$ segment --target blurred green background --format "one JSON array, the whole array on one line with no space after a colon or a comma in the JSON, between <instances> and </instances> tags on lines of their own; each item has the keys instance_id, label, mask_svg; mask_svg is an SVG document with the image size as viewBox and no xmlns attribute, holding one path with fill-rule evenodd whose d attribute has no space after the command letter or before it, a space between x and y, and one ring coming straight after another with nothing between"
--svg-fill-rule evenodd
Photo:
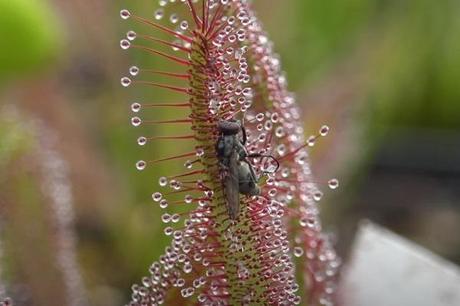
<instances>
[{"instance_id":1,"label":"blurred green background","mask_svg":"<svg viewBox=\"0 0 460 306\"><path fill-rule=\"evenodd\" d=\"M126 7L150 17L157 5L155 1L0 0L0 35L2 42L0 59L0 295L3 287L21 305L120 305L127 301L131 284L137 282L167 243L160 220L161 209L152 203L150 194L157 189L157 177L179 171L183 164L174 163L140 173L133 166L138 159L155 159L177 150L177 144L142 148L136 145L136 138L142 134L150 136L170 133L158 128L135 129L129 123L131 98L147 101L172 102L177 98L160 90L123 90L118 82L132 64L147 67L164 65L163 61L134 52L125 55L119 47L119 41L132 26L119 19L119 10ZM455 0L432 1L428 0L291 0L279 1L255 0L254 5L279 53L290 84L304 113L305 132L314 134L323 123L332 127L332 134L311 150L314 173L326 194L321 204L324 227L336 234L338 251L346 258L357 222L365 217L378 222L455 262L460 262L460 156L460 2ZM342 180L339 191L328 191L325 183L332 176ZM178 116L153 110L148 115L153 118ZM65 254L76 254L74 261Z\"/></svg>"}]
</instances>

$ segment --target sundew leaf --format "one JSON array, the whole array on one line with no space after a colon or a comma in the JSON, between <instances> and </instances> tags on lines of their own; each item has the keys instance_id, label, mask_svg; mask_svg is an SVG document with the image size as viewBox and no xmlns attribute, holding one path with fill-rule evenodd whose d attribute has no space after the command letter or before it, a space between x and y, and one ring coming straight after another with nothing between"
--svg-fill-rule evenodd
<instances>
[{"instance_id":1,"label":"sundew leaf","mask_svg":"<svg viewBox=\"0 0 460 306\"><path fill-rule=\"evenodd\" d=\"M181 173L173 173L159 179L160 190L152 193L152 200L166 211L161 217L165 235L171 236L171 244L149 270L150 275L143 278L141 284L133 286L132 305L298 305L303 302L313 305L330 305L334 303L335 283L340 262L327 236L322 232L317 203L322 196L311 175L307 148L314 145L316 139L327 135L330 129L324 125L317 134L306 140L303 135L300 113L293 96L288 90L278 57L272 50L272 45L247 1L166 1L162 0L149 18L123 8L120 13L122 19L144 26L139 32L129 31L120 44L121 49L144 53L176 65L171 71L158 70L154 67L130 67L128 76L121 78L123 87L145 87L181 96L182 101L158 102L139 101L132 104L132 125L143 131L153 126L173 126L176 133L181 126L181 135L139 136L138 145L157 145L161 141L187 141L191 150L154 160L140 159L135 165L139 171L148 171L160 163L183 163L186 169ZM227 164L216 144L230 140L229 150L238 150L239 161ZM238 164L239 206L233 204L235 186L229 186L226 177L235 170ZM160 108L178 110L175 118L157 118L157 112L147 112ZM254 186L243 192L250 169L255 174ZM222 130L222 121L228 126L238 126L234 131ZM331 189L338 188L338 181L334 179L328 182Z\"/></svg>"}]
</instances>

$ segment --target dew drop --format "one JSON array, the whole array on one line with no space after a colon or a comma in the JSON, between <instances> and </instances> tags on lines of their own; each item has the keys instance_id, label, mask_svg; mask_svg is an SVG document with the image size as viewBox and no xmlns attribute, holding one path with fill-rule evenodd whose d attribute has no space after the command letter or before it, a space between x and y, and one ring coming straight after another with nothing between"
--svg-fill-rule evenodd
<instances>
[{"instance_id":1,"label":"dew drop","mask_svg":"<svg viewBox=\"0 0 460 306\"><path fill-rule=\"evenodd\" d=\"M307 227L308 224L306 219L304 218L299 220L299 225L302 227Z\"/></svg>"},{"instance_id":2,"label":"dew drop","mask_svg":"<svg viewBox=\"0 0 460 306\"><path fill-rule=\"evenodd\" d=\"M196 148L196 154L198 157L202 157L204 154L205 153L203 148Z\"/></svg>"},{"instance_id":3,"label":"dew drop","mask_svg":"<svg viewBox=\"0 0 460 306\"><path fill-rule=\"evenodd\" d=\"M308 158L304 155L300 156L296 158L296 162L300 165L304 165L306 162L306 158Z\"/></svg>"},{"instance_id":4,"label":"dew drop","mask_svg":"<svg viewBox=\"0 0 460 306\"><path fill-rule=\"evenodd\" d=\"M190 195L186 195L184 199L185 203L188 204L192 203L193 199L194 198Z\"/></svg>"},{"instance_id":5,"label":"dew drop","mask_svg":"<svg viewBox=\"0 0 460 306\"><path fill-rule=\"evenodd\" d=\"M120 42L120 47L124 50L125 50L129 49L131 45L130 41L126 39L122 39Z\"/></svg>"},{"instance_id":6,"label":"dew drop","mask_svg":"<svg viewBox=\"0 0 460 306\"><path fill-rule=\"evenodd\" d=\"M320 191L318 191L313 194L313 199L318 202L322 199L323 195L324 194Z\"/></svg>"},{"instance_id":7,"label":"dew drop","mask_svg":"<svg viewBox=\"0 0 460 306\"><path fill-rule=\"evenodd\" d=\"M127 35L127 39L131 41L135 40L137 36L137 33L136 32L131 30L132 31L128 31L126 37Z\"/></svg>"},{"instance_id":8,"label":"dew drop","mask_svg":"<svg viewBox=\"0 0 460 306\"><path fill-rule=\"evenodd\" d=\"M141 109L141 104L137 103L132 103L131 106L131 110L136 113L140 111Z\"/></svg>"},{"instance_id":9,"label":"dew drop","mask_svg":"<svg viewBox=\"0 0 460 306\"><path fill-rule=\"evenodd\" d=\"M154 13L154 16L156 20L161 20L163 18L164 14L164 9L160 8L161 9L157 9Z\"/></svg>"},{"instance_id":10,"label":"dew drop","mask_svg":"<svg viewBox=\"0 0 460 306\"><path fill-rule=\"evenodd\" d=\"M136 66L133 66L129 68L129 73L133 76L137 76L139 73L140 69Z\"/></svg>"},{"instance_id":11,"label":"dew drop","mask_svg":"<svg viewBox=\"0 0 460 306\"><path fill-rule=\"evenodd\" d=\"M323 125L320 130L319 132L322 137L327 136L330 130L329 126L325 125Z\"/></svg>"},{"instance_id":12,"label":"dew drop","mask_svg":"<svg viewBox=\"0 0 460 306\"><path fill-rule=\"evenodd\" d=\"M285 136L285 132L283 127L281 126L280 126L276 128L275 133L276 137L281 138Z\"/></svg>"},{"instance_id":13,"label":"dew drop","mask_svg":"<svg viewBox=\"0 0 460 306\"><path fill-rule=\"evenodd\" d=\"M180 190L182 187L182 186L181 182L180 182L176 180L171 180L169 184L172 189L176 190Z\"/></svg>"},{"instance_id":14,"label":"dew drop","mask_svg":"<svg viewBox=\"0 0 460 306\"><path fill-rule=\"evenodd\" d=\"M143 136L142 136L138 138L137 141L138 145L143 146L147 143L147 138Z\"/></svg>"},{"instance_id":15,"label":"dew drop","mask_svg":"<svg viewBox=\"0 0 460 306\"><path fill-rule=\"evenodd\" d=\"M200 294L198 297L198 301L201 303L203 303L207 301L208 299L208 297L204 294Z\"/></svg>"},{"instance_id":16,"label":"dew drop","mask_svg":"<svg viewBox=\"0 0 460 306\"><path fill-rule=\"evenodd\" d=\"M188 264L184 265L183 271L187 274L191 273L192 271L192 266L191 264Z\"/></svg>"},{"instance_id":17,"label":"dew drop","mask_svg":"<svg viewBox=\"0 0 460 306\"><path fill-rule=\"evenodd\" d=\"M138 117L133 117L131 120L132 125L136 127L140 126L142 122L142 120Z\"/></svg>"},{"instance_id":18,"label":"dew drop","mask_svg":"<svg viewBox=\"0 0 460 306\"><path fill-rule=\"evenodd\" d=\"M286 153L286 146L283 144L279 144L281 145L278 145L276 149L279 155L282 156Z\"/></svg>"},{"instance_id":19,"label":"dew drop","mask_svg":"<svg viewBox=\"0 0 460 306\"><path fill-rule=\"evenodd\" d=\"M161 193L159 192L154 192L156 193L152 194L152 199L156 202L160 202L158 201L162 200L163 197Z\"/></svg>"},{"instance_id":20,"label":"dew drop","mask_svg":"<svg viewBox=\"0 0 460 306\"><path fill-rule=\"evenodd\" d=\"M264 129L267 131L271 131L273 127L273 123L270 121L266 121L264 125Z\"/></svg>"},{"instance_id":21,"label":"dew drop","mask_svg":"<svg viewBox=\"0 0 460 306\"><path fill-rule=\"evenodd\" d=\"M178 214L173 214L171 218L171 221L174 223L178 223L180 220L180 215Z\"/></svg>"},{"instance_id":22,"label":"dew drop","mask_svg":"<svg viewBox=\"0 0 460 306\"><path fill-rule=\"evenodd\" d=\"M275 178L268 178L266 182L268 186L272 186L275 185L276 181Z\"/></svg>"},{"instance_id":23,"label":"dew drop","mask_svg":"<svg viewBox=\"0 0 460 306\"><path fill-rule=\"evenodd\" d=\"M316 141L316 137L314 136L310 136L307 141L308 146L313 147L315 145Z\"/></svg>"},{"instance_id":24,"label":"dew drop","mask_svg":"<svg viewBox=\"0 0 460 306\"><path fill-rule=\"evenodd\" d=\"M177 23L179 19L177 15L178 14L171 14L169 19L171 23L175 24Z\"/></svg>"},{"instance_id":25,"label":"dew drop","mask_svg":"<svg viewBox=\"0 0 460 306\"><path fill-rule=\"evenodd\" d=\"M131 85L132 81L128 77L125 77L121 78L121 84L123 87L127 87Z\"/></svg>"},{"instance_id":26,"label":"dew drop","mask_svg":"<svg viewBox=\"0 0 460 306\"><path fill-rule=\"evenodd\" d=\"M171 215L167 213L164 213L161 217L163 223L167 224L168 223L171 221Z\"/></svg>"},{"instance_id":27,"label":"dew drop","mask_svg":"<svg viewBox=\"0 0 460 306\"><path fill-rule=\"evenodd\" d=\"M300 247L295 247L294 250L294 256L299 257L300 257L304 254L304 250Z\"/></svg>"},{"instance_id":28,"label":"dew drop","mask_svg":"<svg viewBox=\"0 0 460 306\"><path fill-rule=\"evenodd\" d=\"M211 198L214 196L214 192L212 190L209 190L205 191L205 193L206 197Z\"/></svg>"},{"instance_id":29,"label":"dew drop","mask_svg":"<svg viewBox=\"0 0 460 306\"><path fill-rule=\"evenodd\" d=\"M183 278L179 278L179 280L178 278L175 285L178 287L183 287L185 284L185 280Z\"/></svg>"},{"instance_id":30,"label":"dew drop","mask_svg":"<svg viewBox=\"0 0 460 306\"><path fill-rule=\"evenodd\" d=\"M180 28L183 30L187 30L189 25L188 26L188 22L184 20L184 22L183 20L180 24Z\"/></svg>"},{"instance_id":31,"label":"dew drop","mask_svg":"<svg viewBox=\"0 0 460 306\"><path fill-rule=\"evenodd\" d=\"M168 203L167 200L163 199L162 199L159 204L160 208L164 209L168 207Z\"/></svg>"},{"instance_id":32,"label":"dew drop","mask_svg":"<svg viewBox=\"0 0 460 306\"><path fill-rule=\"evenodd\" d=\"M339 187L339 183L338 179L334 179L336 178L329 180L328 183L329 188L333 190L337 189Z\"/></svg>"},{"instance_id":33,"label":"dew drop","mask_svg":"<svg viewBox=\"0 0 460 306\"><path fill-rule=\"evenodd\" d=\"M169 227L166 227L164 230L165 235L169 236L173 234L173 228Z\"/></svg>"},{"instance_id":34,"label":"dew drop","mask_svg":"<svg viewBox=\"0 0 460 306\"><path fill-rule=\"evenodd\" d=\"M271 119L272 123L277 123L279 120L279 115L278 113L274 113L271 115Z\"/></svg>"},{"instance_id":35,"label":"dew drop","mask_svg":"<svg viewBox=\"0 0 460 306\"><path fill-rule=\"evenodd\" d=\"M290 172L291 172L289 168L284 168L281 172L281 174L283 178L287 178L290 174Z\"/></svg>"},{"instance_id":36,"label":"dew drop","mask_svg":"<svg viewBox=\"0 0 460 306\"><path fill-rule=\"evenodd\" d=\"M258 138L258 141L261 143L265 142L266 138L266 133L261 133Z\"/></svg>"},{"instance_id":37,"label":"dew drop","mask_svg":"<svg viewBox=\"0 0 460 306\"><path fill-rule=\"evenodd\" d=\"M168 182L168 179L165 177L160 177L159 180L159 184L162 188L163 187L167 186Z\"/></svg>"},{"instance_id":38,"label":"dew drop","mask_svg":"<svg viewBox=\"0 0 460 306\"><path fill-rule=\"evenodd\" d=\"M184 165L187 169L191 169L193 166L193 165L192 161L188 160L184 163Z\"/></svg>"},{"instance_id":39,"label":"dew drop","mask_svg":"<svg viewBox=\"0 0 460 306\"><path fill-rule=\"evenodd\" d=\"M233 25L234 24L236 20L234 16L230 16L227 20L227 22L229 25Z\"/></svg>"},{"instance_id":40,"label":"dew drop","mask_svg":"<svg viewBox=\"0 0 460 306\"><path fill-rule=\"evenodd\" d=\"M265 116L263 113L258 113L256 116L256 120L260 122L264 120Z\"/></svg>"},{"instance_id":41,"label":"dew drop","mask_svg":"<svg viewBox=\"0 0 460 306\"><path fill-rule=\"evenodd\" d=\"M128 10L124 9L123 8L120 12L120 17L125 20L129 18L131 15L131 14Z\"/></svg>"},{"instance_id":42,"label":"dew drop","mask_svg":"<svg viewBox=\"0 0 460 306\"><path fill-rule=\"evenodd\" d=\"M137 162L136 165L137 170L141 171L145 169L146 167L146 162L142 160L141 160Z\"/></svg>"},{"instance_id":43,"label":"dew drop","mask_svg":"<svg viewBox=\"0 0 460 306\"><path fill-rule=\"evenodd\" d=\"M178 39L174 41L171 47L173 51L176 51L181 50L179 48L182 42L182 41Z\"/></svg>"}]
</instances>

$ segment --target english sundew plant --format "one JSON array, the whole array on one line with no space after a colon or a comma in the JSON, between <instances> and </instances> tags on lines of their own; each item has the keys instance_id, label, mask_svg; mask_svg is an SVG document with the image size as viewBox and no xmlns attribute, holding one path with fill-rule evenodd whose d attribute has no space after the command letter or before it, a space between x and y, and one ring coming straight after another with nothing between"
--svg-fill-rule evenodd
<instances>
[{"instance_id":1,"label":"english sundew plant","mask_svg":"<svg viewBox=\"0 0 460 306\"><path fill-rule=\"evenodd\" d=\"M127 9L120 10L121 18L140 26L143 33L130 31L120 43L122 50L135 49L175 64L174 71L164 71L134 66L129 69L130 76L120 79L123 86L145 86L184 96L182 103L163 101L156 103L137 101L131 105L134 116L131 120L133 126L154 125L170 126L174 134L181 125L188 134L138 137L139 146L154 145L167 139L192 141L194 149L151 161L146 159L136 162L136 168L141 171L161 163L185 161L184 172L159 178L159 190L153 192L152 198L165 212L160 218L165 225L164 232L172 240L163 255L149 267L149 276L144 277L139 285L133 285L132 305L333 305L340 262L326 234L322 233L317 203L323 195L313 180L308 161L308 150L319 137L328 135L328 126L321 127L319 133L305 140L300 114L293 96L287 89L286 80L270 41L253 12L248 0L160 0L152 16L146 17ZM186 117L171 120L162 118L143 118L142 112L152 108L168 108L178 113L180 108L188 110ZM332 190L338 187L338 180L332 179L327 183Z\"/></svg>"}]
</instances>

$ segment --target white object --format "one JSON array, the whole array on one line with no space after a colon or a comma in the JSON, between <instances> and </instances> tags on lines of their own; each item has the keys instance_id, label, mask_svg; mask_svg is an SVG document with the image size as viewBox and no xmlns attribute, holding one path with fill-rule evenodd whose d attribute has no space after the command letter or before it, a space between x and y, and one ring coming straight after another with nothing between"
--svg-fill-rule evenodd
<instances>
[{"instance_id":1,"label":"white object","mask_svg":"<svg viewBox=\"0 0 460 306\"><path fill-rule=\"evenodd\" d=\"M340 289L340 295L341 305L350 306L460 306L460 270L457 266L434 254L418 245L368 221L362 223L358 231L355 243L352 252L350 261L343 271ZM459 235L460 233L452 233L452 235Z\"/></svg>"}]
</instances>

